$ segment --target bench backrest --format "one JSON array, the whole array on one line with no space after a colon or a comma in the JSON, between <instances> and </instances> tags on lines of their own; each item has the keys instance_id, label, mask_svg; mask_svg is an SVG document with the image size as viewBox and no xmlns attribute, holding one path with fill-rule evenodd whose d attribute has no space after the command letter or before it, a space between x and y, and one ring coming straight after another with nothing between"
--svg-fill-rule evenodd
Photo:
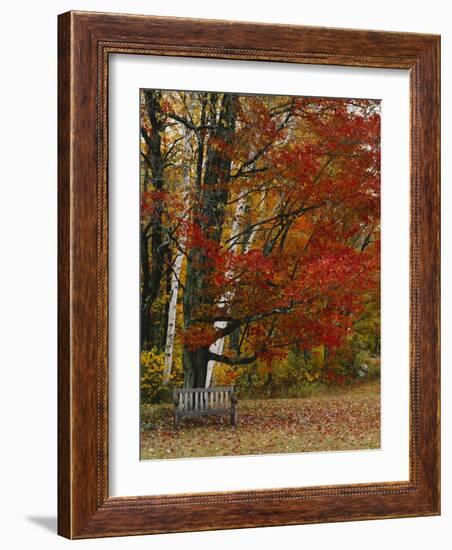
<instances>
[{"instance_id":1,"label":"bench backrest","mask_svg":"<svg viewBox=\"0 0 452 550\"><path fill-rule=\"evenodd\" d=\"M217 410L230 410L232 405L231 398L235 389L231 386L229 387L203 388L185 389L173 389L173 397L177 399L178 404L177 407L180 412L189 412Z\"/></svg>"}]
</instances>

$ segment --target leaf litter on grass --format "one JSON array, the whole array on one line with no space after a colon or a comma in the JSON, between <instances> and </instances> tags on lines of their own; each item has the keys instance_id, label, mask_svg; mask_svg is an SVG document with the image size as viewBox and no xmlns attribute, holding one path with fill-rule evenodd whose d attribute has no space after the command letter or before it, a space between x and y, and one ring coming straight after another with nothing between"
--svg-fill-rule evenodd
<instances>
[{"instance_id":1,"label":"leaf litter on grass","mask_svg":"<svg viewBox=\"0 0 452 550\"><path fill-rule=\"evenodd\" d=\"M248 455L276 453L373 449L380 447L380 386L378 382L373 382L339 388L311 397L283 399L251 400L238 401L239 423L237 428L231 426L229 417L207 417L183 419L179 429L173 430L172 406L167 404L155 405L142 404L141 459Z\"/></svg>"}]
</instances>

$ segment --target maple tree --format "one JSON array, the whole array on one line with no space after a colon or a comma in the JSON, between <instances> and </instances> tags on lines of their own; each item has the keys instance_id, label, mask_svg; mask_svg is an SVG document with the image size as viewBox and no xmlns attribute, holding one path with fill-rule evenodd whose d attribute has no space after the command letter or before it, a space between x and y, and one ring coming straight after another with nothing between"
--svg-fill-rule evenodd
<instances>
[{"instance_id":1,"label":"maple tree","mask_svg":"<svg viewBox=\"0 0 452 550\"><path fill-rule=\"evenodd\" d=\"M142 90L141 98L141 349L157 349L171 355L174 342L181 347L185 386L202 388L208 379L208 365L215 363L237 368L260 362L270 365L285 358L291 349L309 350L322 345L334 355L369 316L376 320L372 330L379 331L380 241L380 102L372 100L246 95L228 93Z\"/></svg>"}]
</instances>

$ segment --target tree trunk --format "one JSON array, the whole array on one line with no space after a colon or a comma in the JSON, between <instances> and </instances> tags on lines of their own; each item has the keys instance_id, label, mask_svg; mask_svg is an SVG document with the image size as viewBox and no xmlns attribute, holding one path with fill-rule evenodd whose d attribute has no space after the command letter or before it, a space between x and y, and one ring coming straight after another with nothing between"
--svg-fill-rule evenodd
<instances>
[{"instance_id":1,"label":"tree trunk","mask_svg":"<svg viewBox=\"0 0 452 550\"><path fill-rule=\"evenodd\" d=\"M200 388L205 387L205 383L207 371L207 366L208 362L207 358L209 350L206 346L193 351L191 351L184 347L183 355L184 369L184 387L191 388Z\"/></svg>"},{"instance_id":2,"label":"tree trunk","mask_svg":"<svg viewBox=\"0 0 452 550\"><path fill-rule=\"evenodd\" d=\"M170 300L169 302L167 330L165 348L165 357L163 377L163 384L166 385L169 381L171 373L174 342L176 327L176 316L180 273L182 264L183 257L182 253L179 253L176 258L174 263L171 283Z\"/></svg>"},{"instance_id":3,"label":"tree trunk","mask_svg":"<svg viewBox=\"0 0 452 550\"><path fill-rule=\"evenodd\" d=\"M237 203L237 205L231 231L231 235L234 235L238 233L240 229L240 221L245 209L245 199L241 198ZM223 354L224 344L224 336L215 341L209 348L210 351L219 355ZM207 370L205 386L209 387L211 383L215 361L210 360L207 366ZM218 321L213 325L217 328L222 329L226 327L227 323L224 321ZM221 300L223 303L227 301L229 295L223 295ZM233 254L238 244L234 244L231 247L231 255Z\"/></svg>"},{"instance_id":4,"label":"tree trunk","mask_svg":"<svg viewBox=\"0 0 452 550\"><path fill-rule=\"evenodd\" d=\"M141 289L140 312L140 341L141 351L146 348L145 344L148 338L150 330L150 301L146 291L149 286L150 271L149 268L149 238L142 230L140 233L140 252L141 274Z\"/></svg>"},{"instance_id":5,"label":"tree trunk","mask_svg":"<svg viewBox=\"0 0 452 550\"><path fill-rule=\"evenodd\" d=\"M156 199L153 212L145 231L142 230L140 258L142 278L141 283L141 326L140 333L141 349L149 349L155 346L160 347L160 342L156 340L156 333L152 317L152 307L159 293L168 246L163 243L163 205L160 200ZM148 147L147 163L150 167L153 187L156 191L161 191L164 187L164 162L161 147L161 135L165 127L161 117L160 100L160 92L152 90L145 90L145 97L146 109L152 129L150 136L142 127L142 135Z\"/></svg>"},{"instance_id":6,"label":"tree trunk","mask_svg":"<svg viewBox=\"0 0 452 550\"><path fill-rule=\"evenodd\" d=\"M184 255L182 250L178 250L172 270L170 297L168 312L168 317L165 347L165 357L163 377L163 384L167 385L170 379L171 374L174 343L176 328L176 318L178 297L180 274ZM185 204L189 196L190 186L190 165L189 161L190 151L190 146L188 132L187 129L184 140L185 157L184 162L184 178L183 186L184 190L183 195ZM180 246L183 250L185 246L185 237L181 238Z\"/></svg>"}]
</instances>

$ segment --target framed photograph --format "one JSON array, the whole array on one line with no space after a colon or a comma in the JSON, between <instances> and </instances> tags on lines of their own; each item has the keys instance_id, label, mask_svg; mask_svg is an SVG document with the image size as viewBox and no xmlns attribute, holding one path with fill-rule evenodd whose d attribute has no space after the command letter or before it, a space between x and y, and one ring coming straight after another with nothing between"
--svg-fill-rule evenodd
<instances>
[{"instance_id":1,"label":"framed photograph","mask_svg":"<svg viewBox=\"0 0 452 550\"><path fill-rule=\"evenodd\" d=\"M78 12L59 15L59 176L59 311L58 384L59 410L58 531L67 538L78 538L433 515L440 514L439 345L440 148L439 143L440 38L434 35Z\"/></svg>"}]
</instances>

